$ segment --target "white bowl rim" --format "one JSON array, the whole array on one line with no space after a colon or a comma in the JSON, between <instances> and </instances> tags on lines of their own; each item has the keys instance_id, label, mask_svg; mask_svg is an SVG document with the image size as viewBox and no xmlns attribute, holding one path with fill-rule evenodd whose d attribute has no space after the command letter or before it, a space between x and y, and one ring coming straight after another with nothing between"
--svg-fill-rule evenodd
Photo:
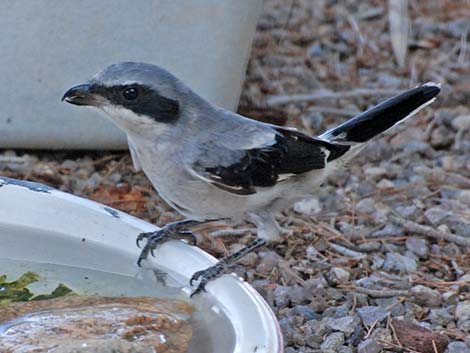
<instances>
[{"instance_id":1,"label":"white bowl rim","mask_svg":"<svg viewBox=\"0 0 470 353\"><path fill-rule=\"evenodd\" d=\"M108 206L64 192L39 183L14 179L0 176L0 226L5 225L21 226L54 232L58 230L78 239L84 235L77 231L77 225L70 221L60 223L61 215L81 213L79 219L83 216L90 220L86 225L102 231L91 240L121 251L125 251L138 258L139 250L135 245L135 236L140 232L146 232L158 229L156 226ZM206 285L208 290L232 320L236 334L236 347L232 353L283 353L282 334L276 317L269 306L255 289L246 282L234 276L224 276ZM157 265L171 268L189 281L190 274L218 262L214 257L200 249L177 241L171 241L162 245L158 260L152 259ZM179 255L183 258L190 257L191 263L180 267L175 260ZM108 234L112 231L113 243L107 242ZM93 268L92 264L82 264L82 267ZM48 212L53 209L55 213L53 217ZM259 326L253 327L255 321Z\"/></svg>"}]
</instances>

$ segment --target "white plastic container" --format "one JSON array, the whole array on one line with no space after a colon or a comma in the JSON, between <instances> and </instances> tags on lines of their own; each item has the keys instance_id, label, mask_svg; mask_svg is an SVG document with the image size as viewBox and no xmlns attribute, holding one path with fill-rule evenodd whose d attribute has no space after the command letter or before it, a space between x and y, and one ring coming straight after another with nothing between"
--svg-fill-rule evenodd
<instances>
[{"instance_id":1,"label":"white plastic container","mask_svg":"<svg viewBox=\"0 0 470 353\"><path fill-rule=\"evenodd\" d=\"M34 148L57 149L67 148L90 149L109 149L128 148L124 134L106 120L89 109L77 109L59 101L67 89L88 79L96 72L113 63L121 61L141 61L157 64L168 69L208 100L227 109L236 109L257 19L262 7L262 0L136 0L131 2L124 0L34 0L5 0L1 2L0 23L2 30L0 38L0 148Z\"/></svg>"},{"instance_id":2,"label":"white plastic container","mask_svg":"<svg viewBox=\"0 0 470 353\"><path fill-rule=\"evenodd\" d=\"M0 259L8 259L69 266L135 277L142 270L135 264L140 250L135 245L136 234L157 229L153 225L106 206L49 188L44 185L0 177ZM234 337L229 337L234 343L233 353L282 353L282 336L275 316L261 296L248 284L232 275L225 275L207 285L208 293L194 298L200 303L210 299L210 306L213 310L222 311L232 325ZM217 260L198 248L184 244L180 241L169 241L157 249L157 257L150 260L157 268L170 269L183 283L187 283L194 272L214 264ZM210 353L232 353L226 351Z\"/></svg>"}]
</instances>

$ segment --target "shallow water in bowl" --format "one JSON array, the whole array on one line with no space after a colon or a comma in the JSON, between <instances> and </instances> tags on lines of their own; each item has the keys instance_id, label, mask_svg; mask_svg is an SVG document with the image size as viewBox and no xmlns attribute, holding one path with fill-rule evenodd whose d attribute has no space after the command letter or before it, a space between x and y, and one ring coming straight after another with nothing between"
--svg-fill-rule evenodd
<instances>
[{"instance_id":1,"label":"shallow water in bowl","mask_svg":"<svg viewBox=\"0 0 470 353\"><path fill-rule=\"evenodd\" d=\"M164 276L154 270L140 270L135 277L76 267L4 258L0 258L0 274L7 274L10 280L14 280L26 272L31 271L38 273L41 277L39 281L27 287L35 294L50 293L60 283L64 283L77 294L107 296L148 296L162 298L170 298L188 301L187 294L182 292L181 287L175 286L178 282L168 275ZM196 310L191 321L193 329L193 336L188 353L228 353L234 351L235 333L230 322L217 305L210 297L200 297L193 301ZM0 324L0 334L3 328Z\"/></svg>"}]
</instances>

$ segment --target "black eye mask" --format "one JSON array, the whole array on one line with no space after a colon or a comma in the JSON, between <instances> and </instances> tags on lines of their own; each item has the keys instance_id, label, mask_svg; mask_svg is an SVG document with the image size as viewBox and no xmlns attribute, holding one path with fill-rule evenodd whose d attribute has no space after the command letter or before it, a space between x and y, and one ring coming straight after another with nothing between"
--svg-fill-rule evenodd
<instances>
[{"instance_id":1,"label":"black eye mask","mask_svg":"<svg viewBox=\"0 0 470 353\"><path fill-rule=\"evenodd\" d=\"M175 122L179 116L179 105L178 101L162 96L155 90L146 86L137 84L123 85L108 87L97 84L92 84L90 88L90 92L101 96L109 100L112 104L126 108L137 114L147 116L158 122L169 123Z\"/></svg>"}]
</instances>

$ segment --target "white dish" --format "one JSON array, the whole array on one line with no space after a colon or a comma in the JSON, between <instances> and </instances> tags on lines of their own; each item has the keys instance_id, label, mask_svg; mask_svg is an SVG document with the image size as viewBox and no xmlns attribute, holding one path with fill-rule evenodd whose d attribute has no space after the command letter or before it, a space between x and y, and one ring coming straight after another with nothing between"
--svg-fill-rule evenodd
<instances>
[{"instance_id":1,"label":"white dish","mask_svg":"<svg viewBox=\"0 0 470 353\"><path fill-rule=\"evenodd\" d=\"M136 277L140 270L135 263L140 251L135 244L136 233L155 230L155 226L107 206L62 192L40 184L0 177L0 258L70 266ZM265 301L250 285L235 277L226 275L212 282L207 285L208 295L196 296L196 303L210 300L212 310L221 310L233 326L234 338L234 349L230 352L206 352L211 353L283 353L282 336L275 316ZM187 283L194 272L214 264L216 259L198 248L176 241L169 241L158 248L157 257L149 260L150 264L161 269L168 269L182 283ZM187 294L191 290L187 287Z\"/></svg>"}]
</instances>

